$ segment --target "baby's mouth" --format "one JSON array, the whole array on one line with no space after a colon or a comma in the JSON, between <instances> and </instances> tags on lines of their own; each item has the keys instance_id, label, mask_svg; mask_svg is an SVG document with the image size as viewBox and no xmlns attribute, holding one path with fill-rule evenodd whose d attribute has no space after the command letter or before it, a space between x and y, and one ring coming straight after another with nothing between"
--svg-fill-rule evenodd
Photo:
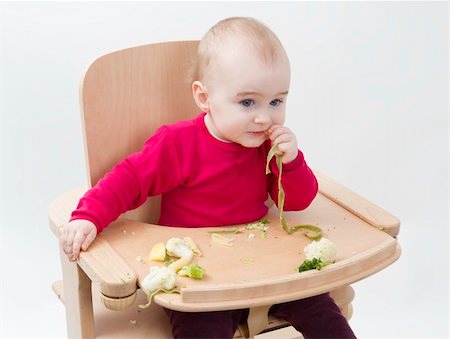
<instances>
[{"instance_id":1,"label":"baby's mouth","mask_svg":"<svg viewBox=\"0 0 450 339\"><path fill-rule=\"evenodd\" d=\"M253 132L248 132L252 135L267 135L265 131L255 131Z\"/></svg>"},{"instance_id":2,"label":"baby's mouth","mask_svg":"<svg viewBox=\"0 0 450 339\"><path fill-rule=\"evenodd\" d=\"M251 136L258 137L264 137L264 139L269 139L269 134L268 130L263 130L265 131L251 131L247 133L251 135Z\"/></svg>"}]
</instances>

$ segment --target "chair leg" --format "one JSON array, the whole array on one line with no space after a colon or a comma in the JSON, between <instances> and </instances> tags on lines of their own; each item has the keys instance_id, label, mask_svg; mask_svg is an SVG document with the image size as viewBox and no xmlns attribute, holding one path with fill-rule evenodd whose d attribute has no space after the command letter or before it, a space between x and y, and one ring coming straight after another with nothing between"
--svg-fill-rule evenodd
<instances>
[{"instance_id":1,"label":"chair leg","mask_svg":"<svg viewBox=\"0 0 450 339\"><path fill-rule=\"evenodd\" d=\"M340 288L336 290L331 291L331 297L333 298L340 309L345 318L349 321L352 316L353 312L352 302L355 294L353 288L349 285Z\"/></svg>"},{"instance_id":2,"label":"chair leg","mask_svg":"<svg viewBox=\"0 0 450 339\"><path fill-rule=\"evenodd\" d=\"M66 311L66 316L68 335L68 339L88 339L95 338L95 334L92 299L91 281L83 270L79 266L77 263L69 261L66 255L61 250L60 252L61 262L62 266L64 293L64 300Z\"/></svg>"},{"instance_id":3,"label":"chair leg","mask_svg":"<svg viewBox=\"0 0 450 339\"><path fill-rule=\"evenodd\" d=\"M249 314L246 322L240 323L238 329L242 336L246 338L252 338L259 333L264 330L269 326L268 313L269 309L272 305L263 305L265 306L253 307L249 308Z\"/></svg>"},{"instance_id":4,"label":"chair leg","mask_svg":"<svg viewBox=\"0 0 450 339\"><path fill-rule=\"evenodd\" d=\"M349 304L342 305L340 308L341 311L344 316L347 320L348 322L351 318L353 313L353 307L351 303L347 303Z\"/></svg>"}]
</instances>

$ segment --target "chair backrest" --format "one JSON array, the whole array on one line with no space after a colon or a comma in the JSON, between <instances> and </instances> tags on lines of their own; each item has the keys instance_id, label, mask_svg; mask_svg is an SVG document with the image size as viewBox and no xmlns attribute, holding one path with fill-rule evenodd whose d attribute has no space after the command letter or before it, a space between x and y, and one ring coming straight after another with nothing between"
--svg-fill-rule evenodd
<instances>
[{"instance_id":1,"label":"chair backrest","mask_svg":"<svg viewBox=\"0 0 450 339\"><path fill-rule=\"evenodd\" d=\"M96 59L87 70L81 86L81 107L84 133L89 185L94 186L102 176L127 155L140 149L147 138L151 136L161 125L196 116L200 112L192 97L189 73L196 56L198 41L176 41L145 45L113 52ZM137 213L128 214L134 219L155 223L159 215L159 200L152 199Z\"/></svg>"}]
</instances>

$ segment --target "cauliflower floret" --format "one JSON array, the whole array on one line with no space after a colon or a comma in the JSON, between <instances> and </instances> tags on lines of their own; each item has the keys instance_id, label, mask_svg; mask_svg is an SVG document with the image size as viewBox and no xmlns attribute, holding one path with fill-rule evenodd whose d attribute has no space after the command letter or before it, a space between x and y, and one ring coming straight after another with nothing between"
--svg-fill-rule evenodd
<instances>
[{"instance_id":1,"label":"cauliflower floret","mask_svg":"<svg viewBox=\"0 0 450 339\"><path fill-rule=\"evenodd\" d=\"M168 255L171 256L179 257L180 258L185 257L189 257L193 255L193 252L191 248L187 242L183 239L177 238L172 238L167 241L166 246L166 250Z\"/></svg>"},{"instance_id":2,"label":"cauliflower floret","mask_svg":"<svg viewBox=\"0 0 450 339\"><path fill-rule=\"evenodd\" d=\"M141 284L142 289L146 292L147 296L148 295L155 291L159 289L171 290L175 287L176 277L176 273L171 269L167 267L161 266L151 266L149 273L143 280Z\"/></svg>"},{"instance_id":3,"label":"cauliflower floret","mask_svg":"<svg viewBox=\"0 0 450 339\"><path fill-rule=\"evenodd\" d=\"M314 241L306 246L305 245L304 252L307 260L311 260L314 258L320 259L323 263L334 263L336 259L336 254L337 250L333 242L326 238L322 238L318 241Z\"/></svg>"}]
</instances>

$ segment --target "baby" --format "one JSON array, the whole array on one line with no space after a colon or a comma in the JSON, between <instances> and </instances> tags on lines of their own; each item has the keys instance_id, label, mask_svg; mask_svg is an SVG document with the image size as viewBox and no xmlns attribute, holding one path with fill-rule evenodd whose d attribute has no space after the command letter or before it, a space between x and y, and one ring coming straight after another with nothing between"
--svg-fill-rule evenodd
<instances>
[{"instance_id":1,"label":"baby","mask_svg":"<svg viewBox=\"0 0 450 339\"><path fill-rule=\"evenodd\" d=\"M219 22L209 30L200 42L192 89L194 99L202 113L195 118L162 127L147 140L142 150L127 157L83 196L63 232L61 246L70 260L77 260L80 250L86 250L98 234L122 213L143 204L148 196L161 195L161 215L158 223L162 225L184 227L210 227L253 222L265 216L269 210L265 203L269 194L276 202L278 191L277 180L278 170L274 161L270 163L272 174L265 175L265 165L267 154L272 144L276 144L282 158L283 168L282 184L285 191L285 210L302 210L309 206L318 191L316 178L306 163L302 152L298 149L296 136L284 125L286 104L290 81L290 65L285 50L276 35L262 23L250 18L230 18ZM307 338L355 338L352 330L329 294L271 306L270 313L289 322ZM239 322L249 314L247 309L226 311L189 313L167 310L174 338L232 338Z\"/></svg>"}]
</instances>

